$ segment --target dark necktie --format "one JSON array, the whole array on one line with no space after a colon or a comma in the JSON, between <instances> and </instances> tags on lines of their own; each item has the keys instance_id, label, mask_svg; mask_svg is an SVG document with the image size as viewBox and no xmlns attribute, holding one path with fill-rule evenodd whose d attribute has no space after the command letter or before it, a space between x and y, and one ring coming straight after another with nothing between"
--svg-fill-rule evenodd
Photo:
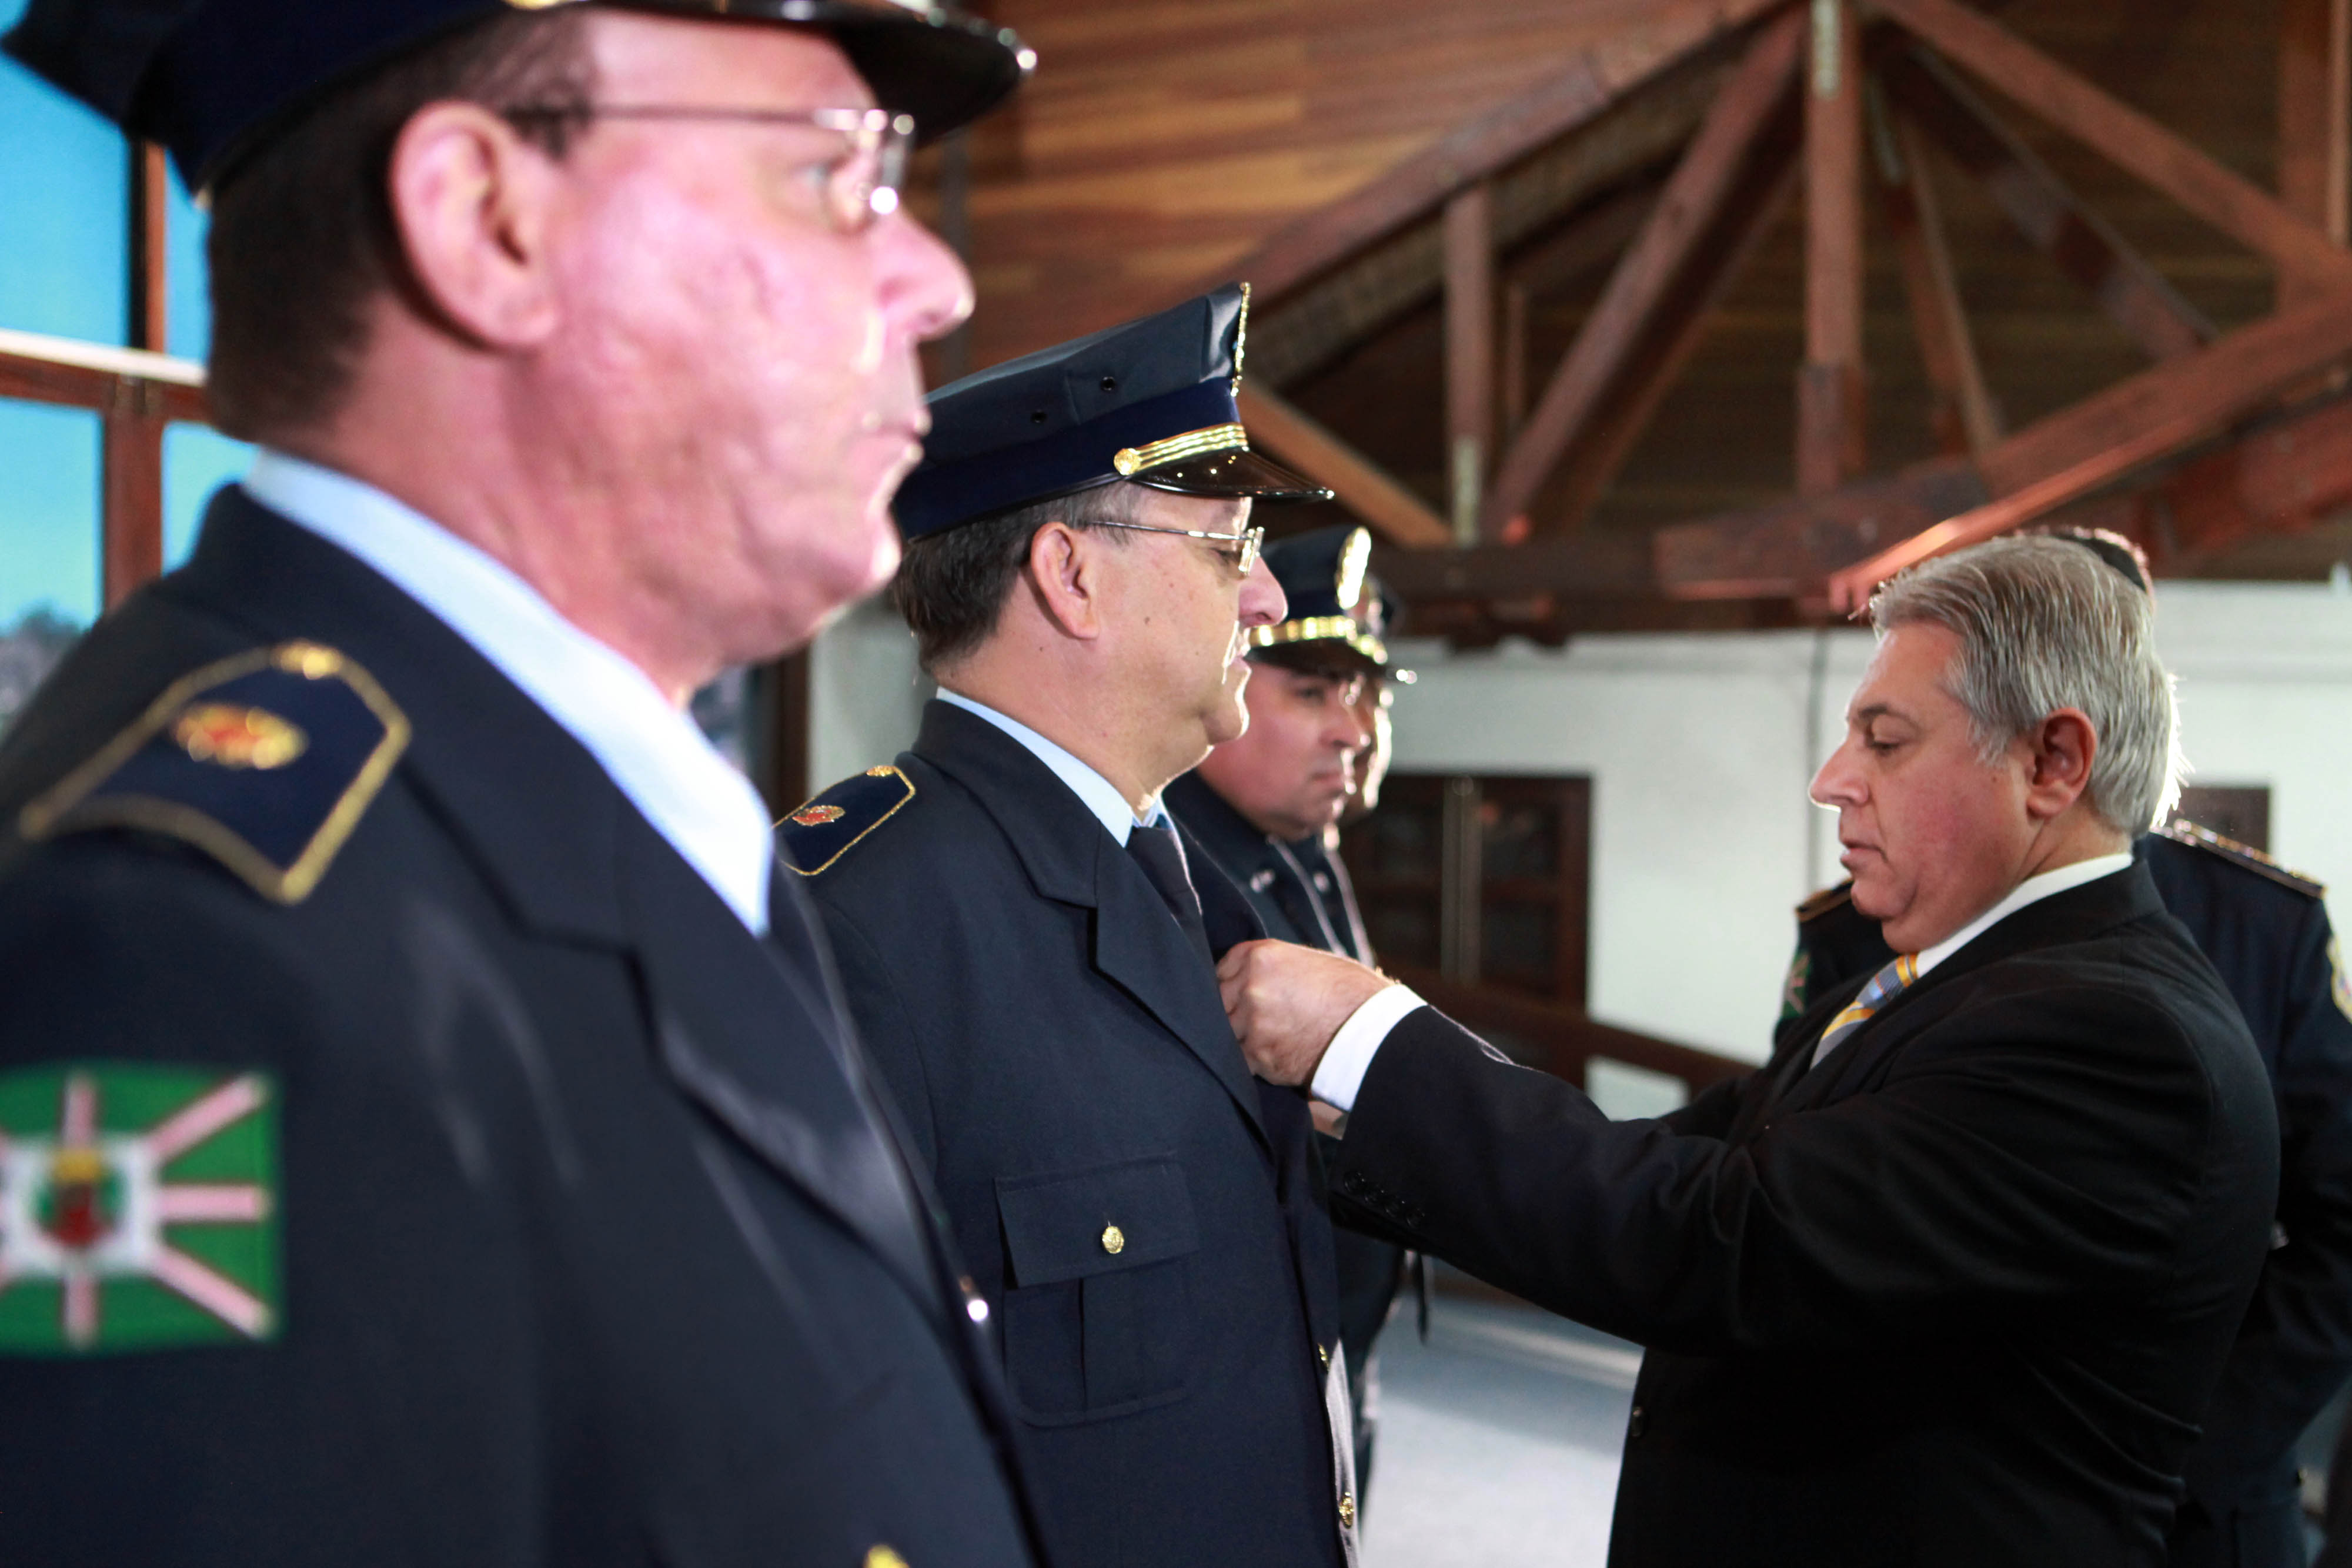
<instances>
[{"instance_id":1,"label":"dark necktie","mask_svg":"<svg viewBox=\"0 0 2352 1568\"><path fill-rule=\"evenodd\" d=\"M1130 831L1128 848L1203 960L1213 966L1198 895L1189 874L1183 848L1171 821L1164 818L1150 825L1139 825Z\"/></svg>"}]
</instances>

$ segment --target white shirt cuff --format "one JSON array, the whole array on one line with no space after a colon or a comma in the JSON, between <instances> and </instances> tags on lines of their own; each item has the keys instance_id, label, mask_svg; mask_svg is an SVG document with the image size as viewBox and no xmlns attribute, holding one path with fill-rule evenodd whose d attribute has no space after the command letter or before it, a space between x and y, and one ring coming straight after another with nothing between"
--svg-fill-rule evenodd
<instances>
[{"instance_id":1,"label":"white shirt cuff","mask_svg":"<svg viewBox=\"0 0 2352 1568\"><path fill-rule=\"evenodd\" d=\"M1335 1034L1312 1079L1309 1090L1314 1096L1343 1112L1350 1112L1371 1060L1391 1031L1405 1016L1425 1005L1413 990L1393 982L1360 1005Z\"/></svg>"}]
</instances>

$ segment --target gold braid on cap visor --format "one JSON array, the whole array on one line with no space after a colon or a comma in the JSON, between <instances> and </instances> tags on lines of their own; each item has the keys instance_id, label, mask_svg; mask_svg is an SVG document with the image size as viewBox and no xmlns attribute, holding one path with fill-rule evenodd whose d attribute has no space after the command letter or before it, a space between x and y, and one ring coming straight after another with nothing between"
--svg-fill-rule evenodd
<instances>
[{"instance_id":1,"label":"gold braid on cap visor","mask_svg":"<svg viewBox=\"0 0 2352 1568\"><path fill-rule=\"evenodd\" d=\"M1112 466L1123 478L1177 460L1216 452L1250 450L1244 426L1236 422L1200 429L1135 447L1122 448L1112 456Z\"/></svg>"},{"instance_id":2,"label":"gold braid on cap visor","mask_svg":"<svg viewBox=\"0 0 2352 1568\"><path fill-rule=\"evenodd\" d=\"M1380 666L1387 666L1388 653L1382 640L1364 632L1353 618L1342 615L1302 618L1252 629L1247 636L1250 646L1261 648L1312 641L1337 640Z\"/></svg>"}]
</instances>

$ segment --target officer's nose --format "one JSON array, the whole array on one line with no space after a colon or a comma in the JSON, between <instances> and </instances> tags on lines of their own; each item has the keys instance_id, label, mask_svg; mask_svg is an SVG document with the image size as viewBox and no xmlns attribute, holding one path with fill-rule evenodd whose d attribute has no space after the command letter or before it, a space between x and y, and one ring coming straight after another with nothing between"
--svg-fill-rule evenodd
<instances>
[{"instance_id":1,"label":"officer's nose","mask_svg":"<svg viewBox=\"0 0 2352 1568\"><path fill-rule=\"evenodd\" d=\"M1261 555L1243 582L1238 607L1240 623L1245 628L1276 624L1286 618L1287 611L1286 598Z\"/></svg>"}]
</instances>

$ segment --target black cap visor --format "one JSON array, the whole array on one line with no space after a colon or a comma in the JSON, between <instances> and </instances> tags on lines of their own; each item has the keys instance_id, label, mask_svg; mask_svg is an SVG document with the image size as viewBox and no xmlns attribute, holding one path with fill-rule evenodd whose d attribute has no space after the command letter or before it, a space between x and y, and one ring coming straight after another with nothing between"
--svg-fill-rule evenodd
<instances>
[{"instance_id":1,"label":"black cap visor","mask_svg":"<svg viewBox=\"0 0 2352 1568\"><path fill-rule=\"evenodd\" d=\"M1128 477L1134 483L1180 494L1249 497L1267 503L1303 503L1334 499L1333 491L1315 484L1254 451L1233 449L1184 457L1139 472Z\"/></svg>"}]
</instances>

